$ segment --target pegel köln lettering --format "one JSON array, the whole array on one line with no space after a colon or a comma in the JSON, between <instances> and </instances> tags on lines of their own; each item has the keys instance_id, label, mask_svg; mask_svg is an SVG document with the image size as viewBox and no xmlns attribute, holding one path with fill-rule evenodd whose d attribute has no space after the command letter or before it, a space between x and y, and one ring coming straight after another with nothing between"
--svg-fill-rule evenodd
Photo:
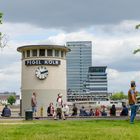
<instances>
[{"instance_id":1,"label":"pegel k\u00f6ln lettering","mask_svg":"<svg viewBox=\"0 0 140 140\"><path fill-rule=\"evenodd\" d=\"M25 65L29 66L30 65L60 65L60 62L62 61L58 60L26 60L25 63Z\"/></svg>"}]
</instances>

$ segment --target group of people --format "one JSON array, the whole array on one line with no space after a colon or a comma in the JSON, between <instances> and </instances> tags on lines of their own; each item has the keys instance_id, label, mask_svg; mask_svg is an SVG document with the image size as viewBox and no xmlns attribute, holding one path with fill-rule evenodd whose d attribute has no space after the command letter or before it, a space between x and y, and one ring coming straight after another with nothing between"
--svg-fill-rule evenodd
<instances>
[{"instance_id":1,"label":"group of people","mask_svg":"<svg viewBox=\"0 0 140 140\"><path fill-rule=\"evenodd\" d=\"M63 105L62 94L58 94L58 96L56 102L56 109L53 105L53 103L50 103L49 107L47 109L47 115L49 116L53 116L55 120L56 118L57 120L57 116L59 116L59 119L63 118L65 121L65 116L68 116L69 114L69 107L65 102Z\"/></svg>"},{"instance_id":2,"label":"group of people","mask_svg":"<svg viewBox=\"0 0 140 140\"><path fill-rule=\"evenodd\" d=\"M53 103L50 103L49 108L48 106L47 112L48 116L53 116L55 120L58 115L60 119L64 119L66 118L64 117L69 115L69 108L67 104L63 104L62 95L63 94L59 93L56 102L56 109L53 105ZM134 121L138 107L137 102L137 97L136 99L138 92L136 90L136 86L135 81L131 81L130 88L128 92L128 99L130 107L131 112L130 117L130 123L133 124L134 122ZM84 107L83 106L80 110L80 116L107 116L107 114L104 107L101 112L99 109L97 108L94 113L92 108L90 111L88 113L86 112ZM36 116L37 108L36 110L37 104L36 95L34 92L31 101L32 110L35 114ZM120 116L128 116L128 109L124 103L123 106L122 110L120 114ZM116 116L116 110L115 105L112 105L111 109L110 107L110 116ZM75 104L74 103L72 110L72 116L77 116L77 112L78 110Z\"/></svg>"},{"instance_id":3,"label":"group of people","mask_svg":"<svg viewBox=\"0 0 140 140\"><path fill-rule=\"evenodd\" d=\"M62 96L62 95L63 94L59 93L57 98L56 101L56 105L54 108L53 103L50 103L49 107L47 109L47 115L49 116L53 116L54 118L55 119L56 119L58 115L59 119L65 119L67 115L68 117L69 115L69 106L65 103L63 103ZM130 123L133 124L136 115L137 109L138 111L137 98L138 92L136 90L136 86L135 81L131 81L130 88L128 92L128 99L130 107L131 112L130 117ZM87 113L83 105L82 107L79 111L79 116L107 116L107 114L104 106L101 111L97 107L94 112L93 109L90 109ZM32 96L31 101L32 110L34 114L34 116L37 116L37 104L36 93L34 92ZM11 112L10 107L9 109L7 105L3 108L1 116L5 117L9 117L11 116ZM120 114L120 116L127 116L129 115L128 111L129 113L128 109L124 103L123 106L122 110ZM78 109L74 103L72 110L72 112L71 116L77 116L78 114ZM110 107L110 116L116 116L116 109L115 105L112 105L111 109Z\"/></svg>"},{"instance_id":4,"label":"group of people","mask_svg":"<svg viewBox=\"0 0 140 140\"><path fill-rule=\"evenodd\" d=\"M66 117L69 113L69 108L67 104L65 103L63 103L62 96L62 95L63 94L59 93L57 98L56 101L56 105L54 108L53 103L50 103L49 107L47 109L47 115L49 116L53 116L55 120L57 117L58 115L60 120L62 118L65 119L65 115ZM36 93L34 92L31 99L32 112L33 112L35 117L37 117L37 102Z\"/></svg>"},{"instance_id":5,"label":"group of people","mask_svg":"<svg viewBox=\"0 0 140 140\"><path fill-rule=\"evenodd\" d=\"M92 108L88 111L86 111L84 106L82 106L81 110L80 108L80 112L79 116L107 116L107 114L105 108L106 107L102 108L102 110L98 109L100 108L96 108L94 111Z\"/></svg>"},{"instance_id":6,"label":"group of people","mask_svg":"<svg viewBox=\"0 0 140 140\"><path fill-rule=\"evenodd\" d=\"M109 115L112 116L116 116L116 109L115 105L111 105L113 106L110 108L108 115L107 112L108 112L106 107L104 106L101 107L101 109L97 107L98 108L93 109L91 108L88 110L87 111L83 105L78 111L78 109L75 104L74 104L72 108L72 112L70 114L70 109L68 105L66 104L65 103L62 107L62 111L59 107L59 109L57 109L57 113L59 117L60 118L61 118L61 114L65 116L105 116ZM53 103L50 103L49 107L47 109L47 115L50 116L54 116L55 112L56 113L54 108ZM129 114L128 108L127 108L125 104L123 104L122 107L122 109L120 113L120 116L128 116Z\"/></svg>"},{"instance_id":7,"label":"group of people","mask_svg":"<svg viewBox=\"0 0 140 140\"><path fill-rule=\"evenodd\" d=\"M81 109L80 108L80 112L79 116L105 116L109 115L112 116L116 116L116 108L114 104L113 104L109 111L109 114L107 114L107 110L105 106L102 106L101 109L97 108L95 110L91 109L90 110L89 112L86 111L83 105ZM120 113L120 116L128 116L129 114L128 108L127 108L125 104L123 104L122 107L122 109Z\"/></svg>"},{"instance_id":8,"label":"group of people","mask_svg":"<svg viewBox=\"0 0 140 140\"><path fill-rule=\"evenodd\" d=\"M87 112L85 108L83 105L79 111L78 112L78 109L74 103L72 110L72 112L70 115L70 110L68 105L65 103L63 103L62 95L63 94L59 93L57 98L56 101L56 106L53 105L53 103L50 103L47 109L47 116L51 116L55 119L56 119L58 115L59 119L64 119L65 121L67 115L68 116L78 116L76 115L83 116L107 116L107 110L105 106L102 106L101 109L97 108L94 111L92 108L88 111ZM36 114L37 110L37 106L36 93L33 93L33 95L31 99L31 101L32 111L34 112L34 116L38 116ZM120 114L120 116L128 116L128 109L124 103L122 110ZM113 106L110 109L110 113L109 111L110 116L116 116L116 109L115 105L111 105ZM78 113L79 112L79 115Z\"/></svg>"},{"instance_id":9,"label":"group of people","mask_svg":"<svg viewBox=\"0 0 140 140\"><path fill-rule=\"evenodd\" d=\"M128 91L128 100L130 108L130 113L131 111L130 118L130 124L134 124L134 122L136 115L137 111L139 108L139 104L137 104L137 100L138 92L136 90L136 85L135 81L131 81L130 85L130 89ZM127 108L125 104L123 104L123 108L120 114L120 116L128 116L129 114L128 108ZM112 106L112 109L109 111L112 112L113 115L116 115L116 110L115 106Z\"/></svg>"},{"instance_id":10,"label":"group of people","mask_svg":"<svg viewBox=\"0 0 140 140\"><path fill-rule=\"evenodd\" d=\"M124 103L122 105L122 109L120 113L120 116L128 116L129 114L129 113L128 109ZM116 108L114 104L113 104L111 108L110 109L110 116L116 116Z\"/></svg>"}]
</instances>

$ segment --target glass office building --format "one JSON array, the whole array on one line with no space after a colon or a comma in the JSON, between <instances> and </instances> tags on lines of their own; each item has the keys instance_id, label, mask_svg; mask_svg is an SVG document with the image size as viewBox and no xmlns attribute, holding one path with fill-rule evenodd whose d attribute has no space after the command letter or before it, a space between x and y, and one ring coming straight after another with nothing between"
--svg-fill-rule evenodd
<instances>
[{"instance_id":1,"label":"glass office building","mask_svg":"<svg viewBox=\"0 0 140 140\"><path fill-rule=\"evenodd\" d=\"M88 69L91 65L92 67L92 42L90 41L76 41L74 42L68 42L67 41L66 46L71 49L71 52L68 53L66 58L67 60L67 88L68 92L74 91L75 92L83 92L84 86L83 86L86 81L88 72Z\"/></svg>"},{"instance_id":2,"label":"glass office building","mask_svg":"<svg viewBox=\"0 0 140 140\"><path fill-rule=\"evenodd\" d=\"M94 96L94 100L102 100L106 98L108 98L109 94L108 96L107 81L107 75L106 70L107 66L95 66L93 67L89 67L88 73L87 80L85 84L85 92L88 94L92 94Z\"/></svg>"}]
</instances>

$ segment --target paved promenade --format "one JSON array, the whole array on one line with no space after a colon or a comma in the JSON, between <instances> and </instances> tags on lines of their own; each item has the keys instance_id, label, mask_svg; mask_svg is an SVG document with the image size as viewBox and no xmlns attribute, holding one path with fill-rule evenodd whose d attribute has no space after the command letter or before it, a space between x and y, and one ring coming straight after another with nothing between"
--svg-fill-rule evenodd
<instances>
[{"instance_id":1,"label":"paved promenade","mask_svg":"<svg viewBox=\"0 0 140 140\"><path fill-rule=\"evenodd\" d=\"M69 116L71 117L67 117L65 121L70 120L129 120L129 116L125 117L118 116L112 117L113 116L99 117L94 117L96 116L90 117L82 117L78 116L74 117ZM0 123L2 123L4 121L10 121L8 122L12 121L16 122L25 120L25 117L0 117ZM54 118L52 117L43 117L35 118L34 116L33 120L52 120L56 121L60 119L54 120ZM136 116L136 120L140 120L140 116Z\"/></svg>"}]
</instances>

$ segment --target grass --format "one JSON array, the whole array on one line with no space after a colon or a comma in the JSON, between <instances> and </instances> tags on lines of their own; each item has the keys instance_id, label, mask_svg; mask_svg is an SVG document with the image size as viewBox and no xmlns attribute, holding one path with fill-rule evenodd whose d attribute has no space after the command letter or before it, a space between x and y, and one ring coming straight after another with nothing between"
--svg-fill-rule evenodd
<instances>
[{"instance_id":1,"label":"grass","mask_svg":"<svg viewBox=\"0 0 140 140\"><path fill-rule=\"evenodd\" d=\"M0 140L140 140L140 122L135 120L135 124L129 124L129 121L119 120L112 121L108 120L72 120L74 121L68 120L64 121L44 120L36 120L32 121L23 121L15 123L11 122L0 122Z\"/></svg>"}]
</instances>

